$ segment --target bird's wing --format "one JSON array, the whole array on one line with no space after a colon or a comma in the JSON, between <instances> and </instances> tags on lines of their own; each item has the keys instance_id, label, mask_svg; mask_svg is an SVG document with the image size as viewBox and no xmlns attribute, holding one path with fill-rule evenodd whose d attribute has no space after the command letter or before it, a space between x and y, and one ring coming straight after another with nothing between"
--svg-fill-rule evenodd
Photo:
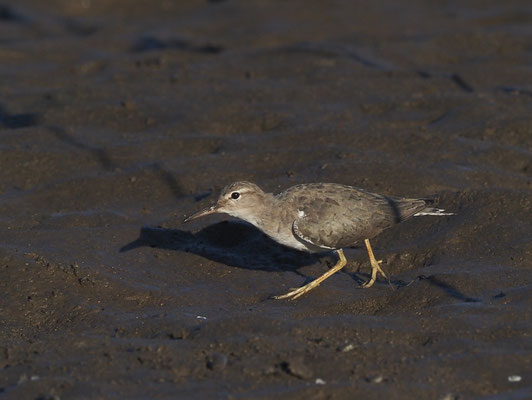
<instances>
[{"instance_id":1,"label":"bird's wing","mask_svg":"<svg viewBox=\"0 0 532 400\"><path fill-rule=\"evenodd\" d=\"M345 192L338 196L338 188L335 188L334 196L330 196L325 192L323 196L307 196L306 201L302 201L300 195L297 200L300 215L294 221L292 227L294 235L302 241L324 249L337 249L352 246L364 239L371 239L385 229L407 218L426 207L425 200L391 198L367 192L350 187L346 187Z\"/></svg>"},{"instance_id":2,"label":"bird's wing","mask_svg":"<svg viewBox=\"0 0 532 400\"><path fill-rule=\"evenodd\" d=\"M361 240L372 237L394 223L387 218L387 213L380 211L378 204L370 202L367 198L354 196L349 201L337 202L322 198L316 198L301 207L298 218L293 223L293 232L298 238L315 246L327 249L337 249L354 245Z\"/></svg>"},{"instance_id":3,"label":"bird's wing","mask_svg":"<svg viewBox=\"0 0 532 400\"><path fill-rule=\"evenodd\" d=\"M292 225L294 234L302 240L320 248L331 249L337 249L352 246L363 239L372 237L390 225L386 221L383 215L379 215L366 212L364 209L360 209L356 212L349 213L338 207L333 206L326 207L327 211L326 216L322 214L310 211L303 216L297 218Z\"/></svg>"},{"instance_id":4,"label":"bird's wing","mask_svg":"<svg viewBox=\"0 0 532 400\"><path fill-rule=\"evenodd\" d=\"M337 249L337 247L331 247L323 244L321 239L320 241L320 235L316 235L315 230L311 228L306 222L301 223L302 219L299 218L293 221L292 228L293 233L296 237L307 245L312 245L309 247L314 247L331 250ZM302 229L298 226L301 224L302 225Z\"/></svg>"}]
</instances>

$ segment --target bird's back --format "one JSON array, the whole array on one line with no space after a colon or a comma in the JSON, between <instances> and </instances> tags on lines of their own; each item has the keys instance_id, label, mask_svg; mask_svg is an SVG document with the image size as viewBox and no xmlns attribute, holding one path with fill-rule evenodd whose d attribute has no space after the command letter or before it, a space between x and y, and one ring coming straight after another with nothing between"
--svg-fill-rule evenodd
<instances>
[{"instance_id":1,"label":"bird's back","mask_svg":"<svg viewBox=\"0 0 532 400\"><path fill-rule=\"evenodd\" d=\"M352 246L364 239L370 239L389 227L408 218L427 207L429 202L423 199L406 199L385 196L368 192L351 186L331 183L316 183L293 186L275 197L297 212L297 217L294 224L294 234L318 247L336 249Z\"/></svg>"}]
</instances>

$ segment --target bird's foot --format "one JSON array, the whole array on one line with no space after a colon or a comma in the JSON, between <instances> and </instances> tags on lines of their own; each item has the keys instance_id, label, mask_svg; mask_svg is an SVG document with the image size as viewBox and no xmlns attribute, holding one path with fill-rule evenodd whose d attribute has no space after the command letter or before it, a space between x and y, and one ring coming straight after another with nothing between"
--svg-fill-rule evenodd
<instances>
[{"instance_id":1,"label":"bird's foot","mask_svg":"<svg viewBox=\"0 0 532 400\"><path fill-rule=\"evenodd\" d=\"M376 280L376 278L372 277L371 279L361 285L362 288L368 288L372 287Z\"/></svg>"},{"instance_id":2,"label":"bird's foot","mask_svg":"<svg viewBox=\"0 0 532 400\"><path fill-rule=\"evenodd\" d=\"M320 282L316 282L316 280L315 280L303 286L298 288L290 288L288 293L281 295L277 296L273 296L274 299L287 299L294 300L316 287L319 286Z\"/></svg>"},{"instance_id":3,"label":"bird's foot","mask_svg":"<svg viewBox=\"0 0 532 400\"><path fill-rule=\"evenodd\" d=\"M307 284L299 288L295 289L291 289L291 291L283 295L277 296L272 297L278 299L284 299L289 298L293 300L298 298L304 294L317 287L326 279L341 269L346 265L346 260L342 250L340 248L337 252L339 256L339 259L336 265L331 269L319 277Z\"/></svg>"},{"instance_id":4,"label":"bird's foot","mask_svg":"<svg viewBox=\"0 0 532 400\"><path fill-rule=\"evenodd\" d=\"M372 275L370 279L365 283L360 286L363 288L368 288L372 287L376 280L377 276L379 272L388 282L392 289L396 289L395 288L388 277L385 273L380 267L380 264L384 261L382 260L375 260L377 264L372 264Z\"/></svg>"},{"instance_id":5,"label":"bird's foot","mask_svg":"<svg viewBox=\"0 0 532 400\"><path fill-rule=\"evenodd\" d=\"M361 285L362 288L368 288L372 287L376 280L377 275L377 271L380 271L386 278L386 276L382 271L379 267L379 269L373 268L372 271L372 276L368 281ZM379 265L384 261L382 260L378 260L377 263Z\"/></svg>"}]
</instances>

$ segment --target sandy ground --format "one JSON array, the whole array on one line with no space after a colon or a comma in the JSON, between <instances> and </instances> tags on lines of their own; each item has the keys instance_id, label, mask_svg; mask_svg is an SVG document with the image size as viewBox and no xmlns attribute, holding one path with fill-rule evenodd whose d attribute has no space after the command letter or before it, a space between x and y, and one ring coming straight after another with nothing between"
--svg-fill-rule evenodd
<instances>
[{"instance_id":1,"label":"sandy ground","mask_svg":"<svg viewBox=\"0 0 532 400\"><path fill-rule=\"evenodd\" d=\"M529 1L330 1L159 1L159 5L125 0L3 1L0 12L0 399L162 399L185 398L226 399L532 399L532 6ZM183 225L183 217L213 202L222 186L245 178L274 193L297 183L323 181L350 184L387 195L439 197L439 205L457 216L414 218L376 237L373 248L398 287L394 292L382 280L369 290L359 289L371 270L363 248L346 249L349 265L312 292L294 302L269 299L323 273L336 261L333 255L317 257L280 247L252 227L221 215Z\"/></svg>"}]
</instances>

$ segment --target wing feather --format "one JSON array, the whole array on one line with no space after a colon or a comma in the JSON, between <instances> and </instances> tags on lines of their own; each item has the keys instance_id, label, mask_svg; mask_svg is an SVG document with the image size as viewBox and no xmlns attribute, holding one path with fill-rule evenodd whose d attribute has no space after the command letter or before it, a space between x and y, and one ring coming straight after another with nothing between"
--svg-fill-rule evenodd
<instances>
[{"instance_id":1,"label":"wing feather","mask_svg":"<svg viewBox=\"0 0 532 400\"><path fill-rule=\"evenodd\" d=\"M323 249L337 249L352 246L364 239L371 239L385 229L408 218L426 207L427 201L420 199L404 199L383 196L348 186L327 184L314 184L284 194L289 201L293 201L299 209L299 217L295 219L292 225L292 229L295 236L306 244Z\"/></svg>"}]
</instances>

